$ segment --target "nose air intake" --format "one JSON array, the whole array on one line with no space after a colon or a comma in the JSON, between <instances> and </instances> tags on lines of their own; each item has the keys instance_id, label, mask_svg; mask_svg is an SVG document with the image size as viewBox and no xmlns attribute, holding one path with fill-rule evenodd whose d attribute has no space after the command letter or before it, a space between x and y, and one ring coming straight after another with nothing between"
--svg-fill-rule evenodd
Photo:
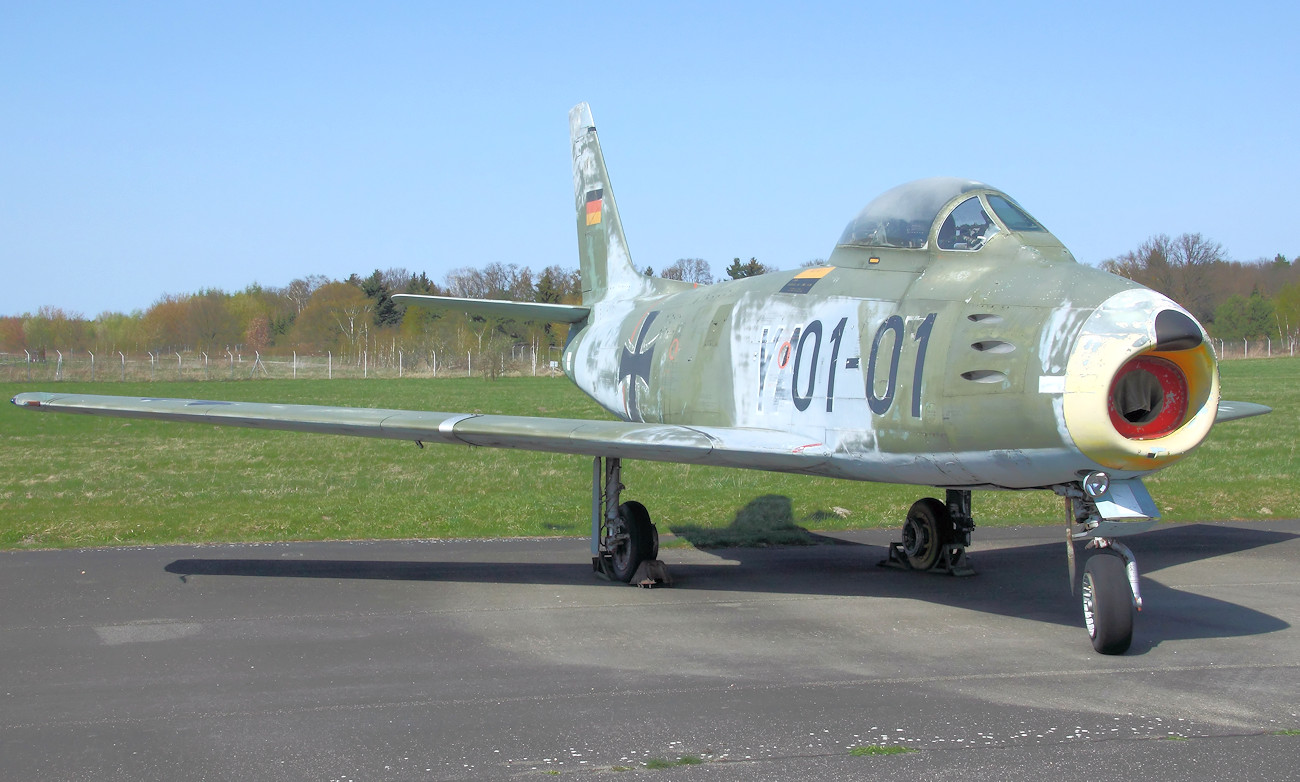
<instances>
[{"instance_id":1,"label":"nose air intake","mask_svg":"<svg viewBox=\"0 0 1300 782\"><path fill-rule=\"evenodd\" d=\"M1172 362L1158 357L1144 355L1130 360L1116 374L1111 386L1109 412L1112 425L1121 436L1133 440L1153 439L1165 436L1175 431L1185 422L1188 404L1188 382L1181 369Z\"/></svg>"},{"instance_id":2,"label":"nose air intake","mask_svg":"<svg viewBox=\"0 0 1300 782\"><path fill-rule=\"evenodd\" d=\"M1219 397L1218 376L1214 357L1200 324L1171 300L1150 290L1136 289L1116 294L1097 308L1084 325L1069 359L1063 412L1068 432L1083 455L1108 469L1141 472L1168 466L1198 446L1214 422Z\"/></svg>"}]
</instances>

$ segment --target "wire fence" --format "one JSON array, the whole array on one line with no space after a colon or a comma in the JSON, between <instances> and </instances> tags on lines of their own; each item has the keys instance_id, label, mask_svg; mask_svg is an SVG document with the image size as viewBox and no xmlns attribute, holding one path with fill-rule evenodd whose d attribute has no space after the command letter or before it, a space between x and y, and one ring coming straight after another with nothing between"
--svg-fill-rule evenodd
<instances>
[{"instance_id":1,"label":"wire fence","mask_svg":"<svg viewBox=\"0 0 1300 782\"><path fill-rule=\"evenodd\" d=\"M1297 340L1293 338L1286 338L1275 340L1268 338L1233 340L1211 340L1220 360L1255 358L1295 357L1297 350Z\"/></svg>"},{"instance_id":2,"label":"wire fence","mask_svg":"<svg viewBox=\"0 0 1300 782\"><path fill-rule=\"evenodd\" d=\"M558 349L551 349L549 358L525 345L506 351L487 353L468 352L453 357L437 353L417 354L400 351L343 356L331 353L274 355L230 351L217 354L198 352L128 354L120 352L105 355L82 351L47 350L40 352L0 353L0 381L15 382L60 381L124 382L283 379L315 379L494 376L559 376Z\"/></svg>"},{"instance_id":3,"label":"wire fence","mask_svg":"<svg viewBox=\"0 0 1300 782\"><path fill-rule=\"evenodd\" d=\"M332 354L264 354L229 351L217 354L199 352L128 354L120 352L99 355L86 351L49 351L0 354L0 381L182 381L274 379L301 379L499 376L557 376L561 374L558 363L559 349L553 347L543 355L528 345L517 345L507 351L447 355L436 352L422 354L391 351L344 356ZM1265 338L1256 340L1211 340L1220 360L1295 357L1297 348L1297 339L1275 340Z\"/></svg>"}]
</instances>

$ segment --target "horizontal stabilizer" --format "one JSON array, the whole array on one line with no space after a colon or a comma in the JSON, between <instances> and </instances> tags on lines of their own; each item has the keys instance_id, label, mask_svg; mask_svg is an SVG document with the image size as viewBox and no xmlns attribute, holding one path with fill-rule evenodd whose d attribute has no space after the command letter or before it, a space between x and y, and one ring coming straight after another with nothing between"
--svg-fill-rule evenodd
<instances>
[{"instance_id":1,"label":"horizontal stabilizer","mask_svg":"<svg viewBox=\"0 0 1300 782\"><path fill-rule=\"evenodd\" d=\"M554 323L579 323L586 319L590 312L590 307L545 303L518 302L502 300L463 298L413 294L393 294L392 299L401 304L451 312L463 312L474 316Z\"/></svg>"},{"instance_id":2,"label":"horizontal stabilizer","mask_svg":"<svg viewBox=\"0 0 1300 782\"><path fill-rule=\"evenodd\" d=\"M1273 409L1264 405L1246 402L1228 401L1219 401L1215 423L1220 423L1260 415L1271 413Z\"/></svg>"},{"instance_id":3,"label":"horizontal stabilizer","mask_svg":"<svg viewBox=\"0 0 1300 782\"><path fill-rule=\"evenodd\" d=\"M775 430L688 426L631 422L303 405L28 392L15 396L11 401L24 409L268 429L518 449L596 456L797 472L815 472L828 456L826 448L801 436Z\"/></svg>"}]
</instances>

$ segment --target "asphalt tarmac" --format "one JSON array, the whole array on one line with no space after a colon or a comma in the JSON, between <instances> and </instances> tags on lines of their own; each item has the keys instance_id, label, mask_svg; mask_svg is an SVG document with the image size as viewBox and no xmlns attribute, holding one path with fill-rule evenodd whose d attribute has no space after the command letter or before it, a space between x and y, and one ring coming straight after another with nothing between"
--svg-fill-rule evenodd
<instances>
[{"instance_id":1,"label":"asphalt tarmac","mask_svg":"<svg viewBox=\"0 0 1300 782\"><path fill-rule=\"evenodd\" d=\"M1300 779L1300 725L1300 521L1271 523L1168 525L1128 540L1142 567L1145 604L1129 654L1108 658L1093 653L1067 580L1062 532L1054 528L978 528L967 579L878 568L893 532L835 533L835 545L763 549L663 550L676 586L646 590L599 581L592 576L585 539L266 544L0 553L0 780L427 780L535 778L693 780L880 779ZM858 756L852 747L906 747L904 754Z\"/></svg>"}]
</instances>

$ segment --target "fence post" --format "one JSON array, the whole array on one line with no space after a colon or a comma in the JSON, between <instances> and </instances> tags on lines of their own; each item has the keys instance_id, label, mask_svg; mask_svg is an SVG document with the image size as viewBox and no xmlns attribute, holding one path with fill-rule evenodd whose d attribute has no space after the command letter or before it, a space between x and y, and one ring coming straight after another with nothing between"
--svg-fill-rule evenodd
<instances>
[{"instance_id":1,"label":"fence post","mask_svg":"<svg viewBox=\"0 0 1300 782\"><path fill-rule=\"evenodd\" d=\"M472 376L472 352L467 351L467 377Z\"/></svg>"},{"instance_id":2,"label":"fence post","mask_svg":"<svg viewBox=\"0 0 1300 782\"><path fill-rule=\"evenodd\" d=\"M403 355L401 350L399 350L399 379L402 378L403 372Z\"/></svg>"},{"instance_id":3,"label":"fence post","mask_svg":"<svg viewBox=\"0 0 1300 782\"><path fill-rule=\"evenodd\" d=\"M432 375L436 378L437 368L437 364L436 351L432 351Z\"/></svg>"},{"instance_id":4,"label":"fence post","mask_svg":"<svg viewBox=\"0 0 1300 782\"><path fill-rule=\"evenodd\" d=\"M151 379L156 381L157 356L153 353L151 351L147 351L151 359Z\"/></svg>"},{"instance_id":5,"label":"fence post","mask_svg":"<svg viewBox=\"0 0 1300 782\"><path fill-rule=\"evenodd\" d=\"M1271 337L1267 337L1267 357L1271 358Z\"/></svg>"},{"instance_id":6,"label":"fence post","mask_svg":"<svg viewBox=\"0 0 1300 782\"><path fill-rule=\"evenodd\" d=\"M121 358L121 381L125 382L126 364L125 357L123 352L118 351Z\"/></svg>"},{"instance_id":7,"label":"fence post","mask_svg":"<svg viewBox=\"0 0 1300 782\"><path fill-rule=\"evenodd\" d=\"M178 380L182 380L182 368L183 370L182 362L182 358L180 352L175 353L178 359Z\"/></svg>"},{"instance_id":8,"label":"fence post","mask_svg":"<svg viewBox=\"0 0 1300 782\"><path fill-rule=\"evenodd\" d=\"M328 363L327 378L332 380L332 351L327 351L328 359Z\"/></svg>"},{"instance_id":9,"label":"fence post","mask_svg":"<svg viewBox=\"0 0 1300 782\"><path fill-rule=\"evenodd\" d=\"M1243 358L1249 358L1248 341L1246 338L1243 338Z\"/></svg>"},{"instance_id":10,"label":"fence post","mask_svg":"<svg viewBox=\"0 0 1300 782\"><path fill-rule=\"evenodd\" d=\"M31 375L32 357L30 352L25 349L24 350L27 357L27 379L30 383L31 379Z\"/></svg>"},{"instance_id":11,"label":"fence post","mask_svg":"<svg viewBox=\"0 0 1300 782\"><path fill-rule=\"evenodd\" d=\"M293 353L293 379L296 379L297 373L297 364L296 349Z\"/></svg>"},{"instance_id":12,"label":"fence post","mask_svg":"<svg viewBox=\"0 0 1300 782\"><path fill-rule=\"evenodd\" d=\"M90 355L91 377L91 382L94 382L95 378L95 358L94 353L88 350L88 354Z\"/></svg>"},{"instance_id":13,"label":"fence post","mask_svg":"<svg viewBox=\"0 0 1300 782\"><path fill-rule=\"evenodd\" d=\"M62 371L63 359L61 351L56 349L57 360L55 380L57 381L62 379Z\"/></svg>"}]
</instances>

